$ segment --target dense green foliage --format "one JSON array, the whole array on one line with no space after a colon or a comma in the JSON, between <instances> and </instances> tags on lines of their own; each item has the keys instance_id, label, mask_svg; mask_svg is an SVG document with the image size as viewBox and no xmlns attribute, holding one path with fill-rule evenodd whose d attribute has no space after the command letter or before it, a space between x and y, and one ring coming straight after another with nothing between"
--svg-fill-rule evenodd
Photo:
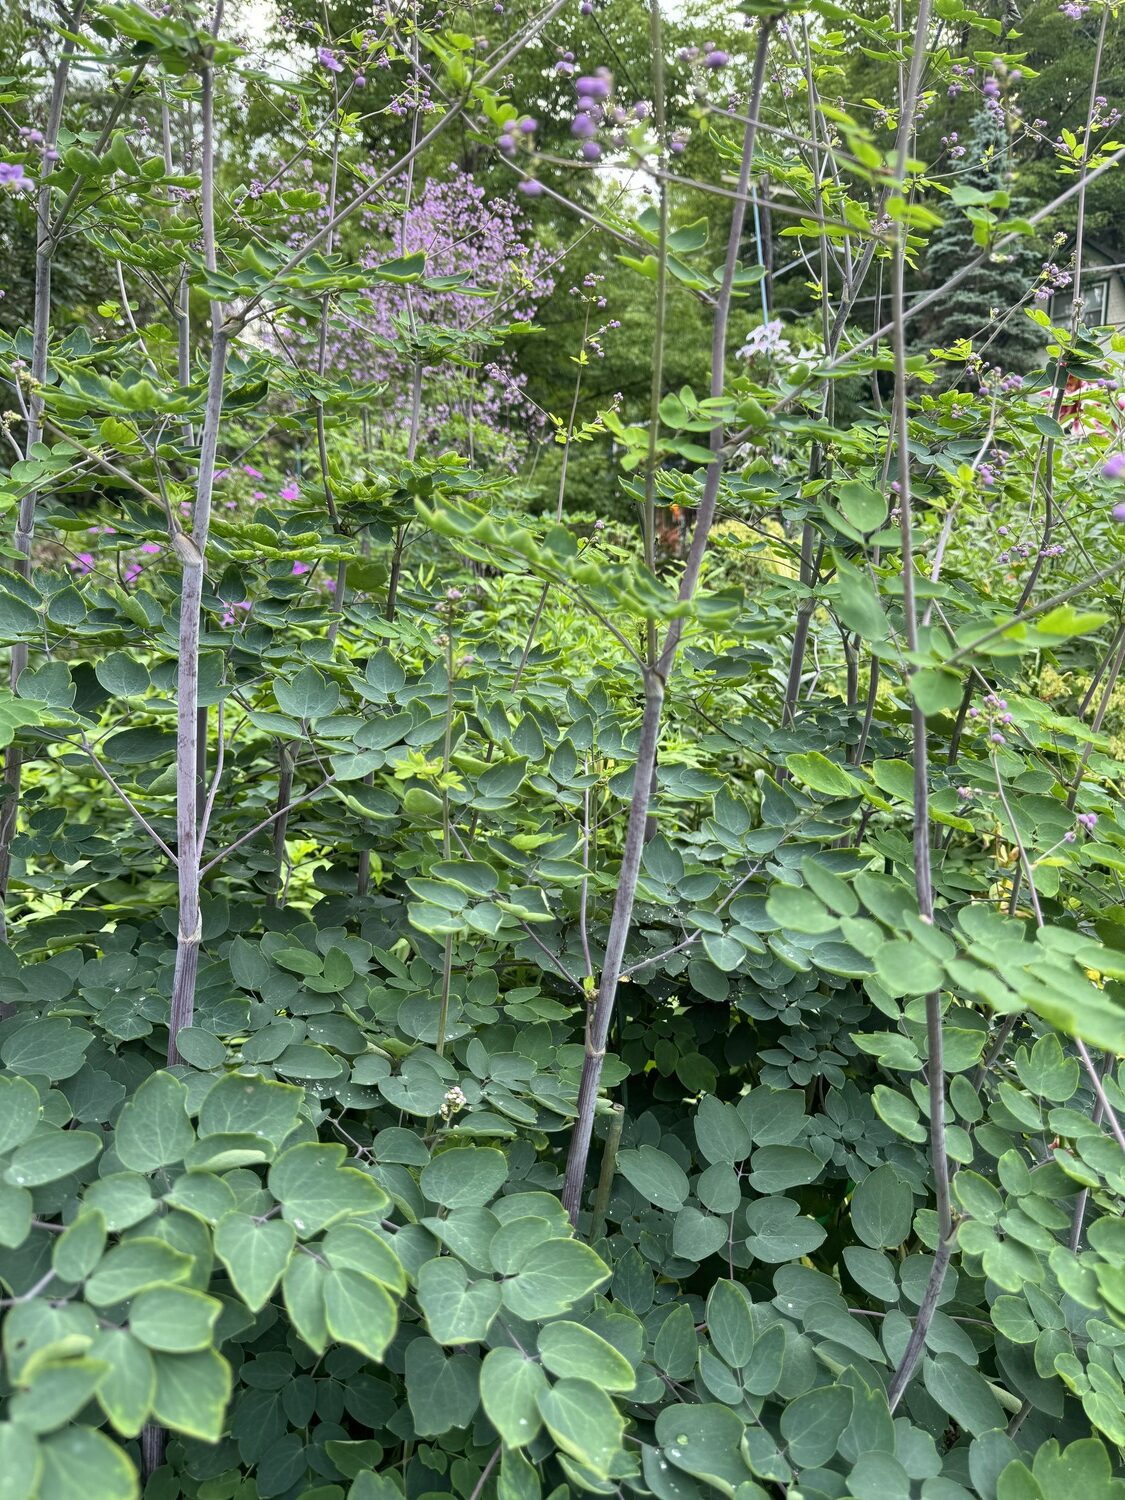
<instances>
[{"instance_id":1,"label":"dense green foliage","mask_svg":"<svg viewBox=\"0 0 1125 1500\"><path fill-rule=\"evenodd\" d=\"M882 5L747 3L736 15L670 23L634 4L461 12L298 8L281 16L264 62L195 5L91 0L64 17L8 20L0 245L12 247L0 335L5 391L0 641L11 663L0 699L0 1500L564 1500L583 1495L699 1500L1121 1500L1125 1495L1125 811L1120 800L1125 569L1120 334L1051 315L1048 292L1082 293L1084 236L1119 191L1111 102L1120 38L1114 9L1035 7L1026 24L948 0L897 16ZM1065 149L1037 159L1020 90L1047 97L1036 57L1060 31L1083 97L1050 121ZM928 150L965 107L954 157Z\"/></svg>"}]
</instances>

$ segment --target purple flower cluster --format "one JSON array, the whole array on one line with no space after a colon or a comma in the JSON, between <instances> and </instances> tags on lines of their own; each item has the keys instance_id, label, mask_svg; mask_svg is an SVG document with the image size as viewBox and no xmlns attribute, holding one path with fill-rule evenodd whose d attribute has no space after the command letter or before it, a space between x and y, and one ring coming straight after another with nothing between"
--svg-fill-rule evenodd
<instances>
[{"instance_id":1,"label":"purple flower cluster","mask_svg":"<svg viewBox=\"0 0 1125 1500\"><path fill-rule=\"evenodd\" d=\"M1046 262L1040 272L1040 281L1034 294L1037 300L1048 300L1054 292L1062 290L1071 285L1073 277L1071 273L1063 269L1053 262Z\"/></svg>"},{"instance_id":2,"label":"purple flower cluster","mask_svg":"<svg viewBox=\"0 0 1125 1500\"><path fill-rule=\"evenodd\" d=\"M954 131L948 135L941 138L941 142L951 159L959 159L965 156L967 148L959 143L958 133Z\"/></svg>"},{"instance_id":3,"label":"purple flower cluster","mask_svg":"<svg viewBox=\"0 0 1125 1500\"><path fill-rule=\"evenodd\" d=\"M469 281L441 288L383 283L369 288L330 318L326 345L328 373L361 384L378 384L393 392L409 388L413 379L415 327L439 350L444 339L454 351L472 332L478 348L489 343L490 306L495 306L499 323L532 322L540 300L551 292L550 252L529 234L526 219L511 197L491 196L470 175L451 167L446 178L430 177L405 210L384 204L368 206L357 218L367 246L359 259L370 270L396 255L425 254L427 278L463 277L469 271ZM481 368L443 362L439 352L424 357L421 442L489 456L500 464L516 465L531 434L539 431L543 415L525 396L525 377L507 368L507 358L492 351L491 363ZM306 185L321 190L321 206L291 216L288 238L296 246L328 220L328 193L311 168L302 166ZM389 398L382 419L392 429L405 429L410 419L410 404ZM305 322L297 318L296 338L307 354L319 341L319 319L311 313ZM516 127L507 132L520 141L530 140L534 132Z\"/></svg>"},{"instance_id":4,"label":"purple flower cluster","mask_svg":"<svg viewBox=\"0 0 1125 1500\"><path fill-rule=\"evenodd\" d=\"M677 56L679 60L715 71L723 70L729 63L729 54L720 48L716 42L710 40L704 42L702 47L688 46L679 49Z\"/></svg>"}]
</instances>

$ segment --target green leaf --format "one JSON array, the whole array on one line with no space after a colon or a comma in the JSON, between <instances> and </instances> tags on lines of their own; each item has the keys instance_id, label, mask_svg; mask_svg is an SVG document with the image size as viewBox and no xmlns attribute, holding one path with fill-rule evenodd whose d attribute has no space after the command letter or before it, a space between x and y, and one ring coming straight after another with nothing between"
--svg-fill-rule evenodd
<instances>
[{"instance_id":1,"label":"green leaf","mask_svg":"<svg viewBox=\"0 0 1125 1500\"><path fill-rule=\"evenodd\" d=\"M1006 1425L1003 1411L982 1375L954 1354L944 1353L924 1360L923 1375L926 1390L944 1411L965 1430L976 1435Z\"/></svg>"},{"instance_id":2,"label":"green leaf","mask_svg":"<svg viewBox=\"0 0 1125 1500\"><path fill-rule=\"evenodd\" d=\"M129 1311L129 1331L149 1349L173 1353L186 1353L208 1348L223 1304L191 1287L173 1286L151 1288L135 1296Z\"/></svg>"},{"instance_id":3,"label":"green leaf","mask_svg":"<svg viewBox=\"0 0 1125 1500\"><path fill-rule=\"evenodd\" d=\"M451 1345L483 1341L501 1304L500 1285L493 1281L481 1279L470 1282L464 1266L450 1256L426 1262L417 1275L418 1299L430 1333L437 1343Z\"/></svg>"},{"instance_id":4,"label":"green leaf","mask_svg":"<svg viewBox=\"0 0 1125 1500\"><path fill-rule=\"evenodd\" d=\"M799 1213L799 1205L789 1198L773 1196L756 1200L746 1210L746 1221L751 1232L746 1247L756 1258L771 1264L777 1264L810 1253L822 1243L827 1234L823 1226Z\"/></svg>"},{"instance_id":5,"label":"green leaf","mask_svg":"<svg viewBox=\"0 0 1125 1500\"><path fill-rule=\"evenodd\" d=\"M268 1179L270 1190L283 1207L283 1217L294 1226L300 1238L308 1239L338 1220L354 1214L381 1213L388 1203L388 1198L371 1177L356 1169L339 1165L346 1158L346 1147L335 1143L303 1142L284 1151L271 1166Z\"/></svg>"},{"instance_id":6,"label":"green leaf","mask_svg":"<svg viewBox=\"0 0 1125 1500\"><path fill-rule=\"evenodd\" d=\"M787 1404L781 1416L780 1431L788 1446L788 1457L793 1464L801 1468L823 1466L835 1454L838 1443L852 1416L853 1392L845 1386L814 1388Z\"/></svg>"},{"instance_id":7,"label":"green leaf","mask_svg":"<svg viewBox=\"0 0 1125 1500\"><path fill-rule=\"evenodd\" d=\"M180 1161L195 1139L194 1132L186 1111L188 1091L185 1085L166 1072L155 1072L145 1079L121 1113L114 1139L115 1148L122 1166L147 1175L160 1167Z\"/></svg>"},{"instance_id":8,"label":"green leaf","mask_svg":"<svg viewBox=\"0 0 1125 1500\"><path fill-rule=\"evenodd\" d=\"M77 1171L96 1157L102 1148L101 1139L91 1132L64 1130L41 1122L33 1136L15 1150L4 1173L4 1180L14 1186L31 1188L56 1181Z\"/></svg>"},{"instance_id":9,"label":"green leaf","mask_svg":"<svg viewBox=\"0 0 1125 1500\"><path fill-rule=\"evenodd\" d=\"M89 1274L102 1258L106 1241L106 1220L99 1209L84 1210L55 1241L52 1252L52 1266L57 1276L63 1281L80 1282Z\"/></svg>"},{"instance_id":10,"label":"green leaf","mask_svg":"<svg viewBox=\"0 0 1125 1500\"><path fill-rule=\"evenodd\" d=\"M796 780L816 791L834 798L852 797L863 791L863 784L840 766L818 751L786 755L786 766Z\"/></svg>"},{"instance_id":11,"label":"green leaf","mask_svg":"<svg viewBox=\"0 0 1125 1500\"><path fill-rule=\"evenodd\" d=\"M575 1322L564 1320L548 1324L539 1333L538 1350L545 1367L555 1376L584 1378L607 1391L629 1392L635 1387L636 1377L632 1366L611 1344L594 1332Z\"/></svg>"},{"instance_id":12,"label":"green leaf","mask_svg":"<svg viewBox=\"0 0 1125 1500\"><path fill-rule=\"evenodd\" d=\"M875 954L875 966L878 977L892 997L922 995L938 990L944 982L943 966L915 940L896 939L880 945Z\"/></svg>"},{"instance_id":13,"label":"green leaf","mask_svg":"<svg viewBox=\"0 0 1125 1500\"><path fill-rule=\"evenodd\" d=\"M230 1397L232 1380L230 1366L216 1350L209 1350L186 1354L155 1354L156 1386L153 1413L158 1422L180 1433L212 1444L222 1436L226 1407Z\"/></svg>"},{"instance_id":14,"label":"green leaf","mask_svg":"<svg viewBox=\"0 0 1125 1500\"><path fill-rule=\"evenodd\" d=\"M707 1094L700 1102L694 1118L694 1131L700 1150L708 1162L740 1163L749 1156L752 1145L750 1134L734 1106Z\"/></svg>"},{"instance_id":15,"label":"green leaf","mask_svg":"<svg viewBox=\"0 0 1125 1500\"><path fill-rule=\"evenodd\" d=\"M327 1346L328 1334L325 1311L324 1283L327 1272L316 1257L297 1254L292 1257L284 1272L282 1286L284 1303L293 1327L300 1338L318 1354L323 1354Z\"/></svg>"},{"instance_id":16,"label":"green leaf","mask_svg":"<svg viewBox=\"0 0 1125 1500\"><path fill-rule=\"evenodd\" d=\"M139 1492L138 1475L128 1456L102 1432L86 1427L79 1426L53 1435L40 1445L43 1467L39 1494L43 1496L82 1496L84 1500L134 1500Z\"/></svg>"},{"instance_id":17,"label":"green leaf","mask_svg":"<svg viewBox=\"0 0 1125 1500\"><path fill-rule=\"evenodd\" d=\"M97 1401L113 1426L123 1437L132 1438L138 1436L151 1410L156 1388L155 1366L150 1352L125 1329L103 1329L90 1348L91 1357L102 1361L107 1368L97 1387Z\"/></svg>"},{"instance_id":18,"label":"green leaf","mask_svg":"<svg viewBox=\"0 0 1125 1500\"><path fill-rule=\"evenodd\" d=\"M541 1423L538 1406L538 1397L548 1389L548 1383L540 1366L511 1347L499 1347L489 1351L484 1360L480 1375L480 1394L485 1413L501 1437L506 1447L519 1448L533 1441L539 1431Z\"/></svg>"},{"instance_id":19,"label":"green leaf","mask_svg":"<svg viewBox=\"0 0 1125 1500\"><path fill-rule=\"evenodd\" d=\"M812 1152L803 1147L774 1145L759 1148L753 1154L748 1182L757 1193L773 1194L794 1186L806 1185L816 1180L822 1170L821 1162Z\"/></svg>"},{"instance_id":20,"label":"green leaf","mask_svg":"<svg viewBox=\"0 0 1125 1500\"><path fill-rule=\"evenodd\" d=\"M41 1451L34 1435L25 1428L4 1420L0 1425L0 1500L36 1500L42 1467ZM79 1493L85 1493L84 1487Z\"/></svg>"},{"instance_id":21,"label":"green leaf","mask_svg":"<svg viewBox=\"0 0 1125 1500\"><path fill-rule=\"evenodd\" d=\"M609 1278L609 1270L591 1248L571 1239L553 1238L541 1242L532 1248L518 1273L501 1284L503 1302L516 1316L537 1321L566 1312Z\"/></svg>"},{"instance_id":22,"label":"green leaf","mask_svg":"<svg viewBox=\"0 0 1125 1500\"><path fill-rule=\"evenodd\" d=\"M739 1485L747 1481L747 1469L739 1451L745 1427L741 1418L727 1406L711 1403L690 1405L669 1405L659 1413L655 1426L655 1435L664 1457L677 1468L715 1486L723 1495L734 1496Z\"/></svg>"},{"instance_id":23,"label":"green leaf","mask_svg":"<svg viewBox=\"0 0 1125 1500\"><path fill-rule=\"evenodd\" d=\"M291 1225L279 1219L259 1221L246 1214L236 1212L226 1216L216 1225L214 1250L226 1268L237 1293L252 1311L259 1312L270 1298L290 1260L296 1241L296 1233Z\"/></svg>"},{"instance_id":24,"label":"green leaf","mask_svg":"<svg viewBox=\"0 0 1125 1500\"><path fill-rule=\"evenodd\" d=\"M712 1287L707 1300L706 1314L709 1335L717 1351L726 1363L735 1369L740 1369L749 1359L754 1345L755 1333L746 1298L735 1282L727 1280L718 1280Z\"/></svg>"},{"instance_id":25,"label":"green leaf","mask_svg":"<svg viewBox=\"0 0 1125 1500\"><path fill-rule=\"evenodd\" d=\"M861 480L849 480L839 484L837 488L837 504L844 515L857 529L865 534L871 534L881 528L887 516L887 504L884 496Z\"/></svg>"},{"instance_id":26,"label":"green leaf","mask_svg":"<svg viewBox=\"0 0 1125 1500\"><path fill-rule=\"evenodd\" d=\"M538 1396L539 1412L551 1436L559 1448L602 1477L607 1476L621 1448L624 1426L623 1418L605 1392L588 1380L565 1378Z\"/></svg>"},{"instance_id":27,"label":"green leaf","mask_svg":"<svg viewBox=\"0 0 1125 1500\"><path fill-rule=\"evenodd\" d=\"M407 1290L406 1274L403 1265L389 1245L374 1232L356 1223L344 1222L331 1227L320 1244L319 1251L329 1265L338 1268L350 1268L381 1283L392 1291L402 1294Z\"/></svg>"},{"instance_id":28,"label":"green leaf","mask_svg":"<svg viewBox=\"0 0 1125 1500\"><path fill-rule=\"evenodd\" d=\"M869 1174L857 1186L852 1196L851 1207L852 1226L862 1243L875 1248L890 1248L900 1246L909 1234L913 1215L913 1195L909 1186L890 1164L885 1164Z\"/></svg>"},{"instance_id":29,"label":"green leaf","mask_svg":"<svg viewBox=\"0 0 1125 1500\"><path fill-rule=\"evenodd\" d=\"M122 1243L110 1249L86 1284L85 1299L95 1306L110 1306L126 1300L151 1287L166 1283L184 1282L192 1273L193 1259L162 1240L143 1236Z\"/></svg>"},{"instance_id":30,"label":"green leaf","mask_svg":"<svg viewBox=\"0 0 1125 1500\"><path fill-rule=\"evenodd\" d=\"M0 1153L8 1152L26 1140L33 1132L40 1116L40 1101L38 1091L22 1077L0 1077Z\"/></svg>"},{"instance_id":31,"label":"green leaf","mask_svg":"<svg viewBox=\"0 0 1125 1500\"><path fill-rule=\"evenodd\" d=\"M998 1224L1004 1205L1004 1201L999 1191L980 1174L962 1169L953 1177L953 1194L960 1206L973 1218L987 1224Z\"/></svg>"},{"instance_id":32,"label":"green leaf","mask_svg":"<svg viewBox=\"0 0 1125 1500\"><path fill-rule=\"evenodd\" d=\"M508 1177L508 1163L502 1152L490 1147L465 1146L444 1151L435 1156L421 1173L420 1184L426 1197L448 1209L482 1206L494 1197Z\"/></svg>"},{"instance_id":33,"label":"green leaf","mask_svg":"<svg viewBox=\"0 0 1125 1500\"><path fill-rule=\"evenodd\" d=\"M131 697L143 695L150 686L149 672L143 664L122 652L114 652L94 666L95 674L99 683L114 697Z\"/></svg>"},{"instance_id":34,"label":"green leaf","mask_svg":"<svg viewBox=\"0 0 1125 1500\"><path fill-rule=\"evenodd\" d=\"M82 1068L85 1050L93 1040L93 1033L74 1026L67 1019L57 1018L29 1022L8 1035L0 1046L0 1059L15 1073L26 1075L44 1074L53 1081L70 1078Z\"/></svg>"},{"instance_id":35,"label":"green leaf","mask_svg":"<svg viewBox=\"0 0 1125 1500\"><path fill-rule=\"evenodd\" d=\"M726 1220L702 1211L689 1203L678 1213L673 1229L672 1247L675 1254L689 1260L702 1261L726 1245L729 1235L729 1226Z\"/></svg>"},{"instance_id":36,"label":"green leaf","mask_svg":"<svg viewBox=\"0 0 1125 1500\"><path fill-rule=\"evenodd\" d=\"M282 711L299 720L313 720L330 715L338 706L340 695L339 687L333 682L327 681L315 667L308 665L300 669L291 682L280 679L274 680L274 694Z\"/></svg>"},{"instance_id":37,"label":"green leaf","mask_svg":"<svg viewBox=\"0 0 1125 1500\"><path fill-rule=\"evenodd\" d=\"M332 1268L324 1277L325 1318L328 1331L336 1340L359 1350L378 1363L394 1335L397 1324L397 1312L394 1302L382 1284L353 1270Z\"/></svg>"},{"instance_id":38,"label":"green leaf","mask_svg":"<svg viewBox=\"0 0 1125 1500\"><path fill-rule=\"evenodd\" d=\"M21 1373L20 1386L10 1400L9 1409L12 1419L38 1433L45 1433L64 1426L88 1403L105 1371L105 1367L99 1361L86 1357L54 1357L41 1353L28 1360Z\"/></svg>"},{"instance_id":39,"label":"green leaf","mask_svg":"<svg viewBox=\"0 0 1125 1500\"><path fill-rule=\"evenodd\" d=\"M25 1189L13 1187L0 1180L0 1246L15 1248L23 1244L31 1230L33 1203L32 1194Z\"/></svg>"},{"instance_id":40,"label":"green leaf","mask_svg":"<svg viewBox=\"0 0 1125 1500\"><path fill-rule=\"evenodd\" d=\"M951 670L943 668L925 668L915 672L910 676L909 683L912 696L924 715L929 716L959 707L964 690L960 677Z\"/></svg>"},{"instance_id":41,"label":"green leaf","mask_svg":"<svg viewBox=\"0 0 1125 1500\"><path fill-rule=\"evenodd\" d=\"M455 1351L449 1358L431 1339L420 1337L412 1340L406 1349L405 1368L407 1397L417 1432L424 1437L438 1436L452 1428L465 1428L472 1420L480 1400L479 1380L480 1362L466 1351Z\"/></svg>"},{"instance_id":42,"label":"green leaf","mask_svg":"<svg viewBox=\"0 0 1125 1500\"><path fill-rule=\"evenodd\" d=\"M688 1179L682 1168L667 1154L651 1146L645 1145L637 1149L624 1150L618 1153L617 1164L618 1170L637 1191L650 1202L661 1208L677 1211L683 1207L689 1193Z\"/></svg>"}]
</instances>

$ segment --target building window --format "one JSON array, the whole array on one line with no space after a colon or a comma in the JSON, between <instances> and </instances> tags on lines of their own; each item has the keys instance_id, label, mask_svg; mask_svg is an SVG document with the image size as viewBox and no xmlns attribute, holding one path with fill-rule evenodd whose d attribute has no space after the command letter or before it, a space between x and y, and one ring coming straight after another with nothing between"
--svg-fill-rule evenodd
<instances>
[{"instance_id":1,"label":"building window","mask_svg":"<svg viewBox=\"0 0 1125 1500\"><path fill-rule=\"evenodd\" d=\"M1107 322L1109 279L1095 280L1083 280L1081 291L1083 306L1083 322L1088 326L1098 326ZM1052 296L1050 307L1050 317L1055 326L1068 327L1070 322L1073 288L1066 288Z\"/></svg>"}]
</instances>

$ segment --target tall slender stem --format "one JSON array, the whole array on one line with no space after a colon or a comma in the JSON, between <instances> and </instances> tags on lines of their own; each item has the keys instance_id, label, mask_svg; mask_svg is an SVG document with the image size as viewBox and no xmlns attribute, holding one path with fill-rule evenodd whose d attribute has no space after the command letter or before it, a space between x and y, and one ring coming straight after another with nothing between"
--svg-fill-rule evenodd
<instances>
[{"instance_id":1,"label":"tall slender stem","mask_svg":"<svg viewBox=\"0 0 1125 1500\"><path fill-rule=\"evenodd\" d=\"M682 618L672 621L654 666L643 666L644 706L634 768L634 782L616 894L599 985L588 1015L584 1056L575 1121L561 1199L573 1224L578 1226L598 1093L627 939L631 926L652 791L652 779L659 742L666 684L674 666L683 630ZM711 396L720 398L724 389L727 330L744 224L772 21L763 18L759 26L750 103L744 134L739 182L729 232L723 278L713 315L711 362ZM710 434L711 461L707 468L689 552L679 590L681 601L691 601L697 587L715 513L725 460L723 427L719 422Z\"/></svg>"},{"instance_id":2,"label":"tall slender stem","mask_svg":"<svg viewBox=\"0 0 1125 1500\"><path fill-rule=\"evenodd\" d=\"M229 343L222 303L216 300L211 303L212 346L197 475L192 535L176 532L172 539L182 568L178 648L177 707L177 811L178 911L177 944L169 1022L168 1063L183 1061L175 1041L180 1030L192 1024L202 929L200 901L201 875L199 749L200 745L199 670L202 596ZM215 201L214 77L209 58L201 66L201 210L205 261L209 270L216 270ZM221 23L221 2L216 8L214 34Z\"/></svg>"},{"instance_id":3,"label":"tall slender stem","mask_svg":"<svg viewBox=\"0 0 1125 1500\"><path fill-rule=\"evenodd\" d=\"M893 1411L913 1374L939 1301L953 1247L953 1228L945 1122L945 1097L941 991L935 990L926 995L927 1055L927 1081L930 1124L930 1152L939 1237L926 1289L908 1344L892 1380L888 1398ZM893 406L901 520L904 635L911 654L918 649L918 609L916 596L911 473L909 452L905 322L906 233L901 224L896 238L892 280L892 336L896 390ZM925 713L912 698L914 821L913 843L916 898L922 921L932 925L934 909L931 856L928 772L928 743ZM901 190L918 94L929 23L930 0L920 0L900 130L895 175Z\"/></svg>"}]
</instances>

